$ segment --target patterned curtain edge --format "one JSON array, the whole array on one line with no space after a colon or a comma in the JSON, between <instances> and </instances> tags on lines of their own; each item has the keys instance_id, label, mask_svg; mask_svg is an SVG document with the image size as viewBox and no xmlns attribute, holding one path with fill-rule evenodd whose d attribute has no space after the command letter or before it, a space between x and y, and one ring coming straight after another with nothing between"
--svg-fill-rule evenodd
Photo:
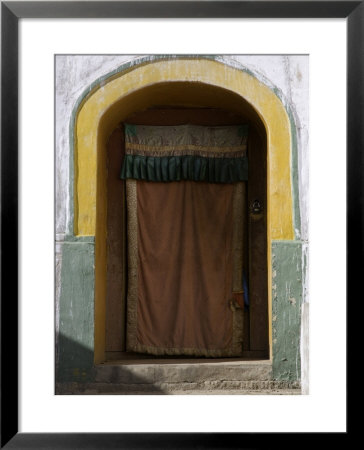
<instances>
[{"instance_id":1,"label":"patterned curtain edge","mask_svg":"<svg viewBox=\"0 0 364 450\"><path fill-rule=\"evenodd\" d=\"M236 158L210 158L198 156L185 155L181 156L155 157L140 155L125 155L120 178L123 179L132 179L157 182L167 182L187 180L203 182L222 183L231 183L248 180L248 157Z\"/></svg>"},{"instance_id":2,"label":"patterned curtain edge","mask_svg":"<svg viewBox=\"0 0 364 450\"><path fill-rule=\"evenodd\" d=\"M212 127L191 125L165 126L154 126L134 125L125 123L125 155L121 172L120 178L159 182L169 182L186 180L219 183L232 183L248 180L248 174L247 142L248 136L248 124Z\"/></svg>"}]
</instances>

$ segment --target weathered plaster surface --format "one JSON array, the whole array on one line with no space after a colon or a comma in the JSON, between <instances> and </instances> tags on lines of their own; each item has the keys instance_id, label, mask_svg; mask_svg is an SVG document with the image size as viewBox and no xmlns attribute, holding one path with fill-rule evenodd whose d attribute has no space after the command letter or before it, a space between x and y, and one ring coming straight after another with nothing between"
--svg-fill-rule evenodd
<instances>
[{"instance_id":1,"label":"weathered plaster surface","mask_svg":"<svg viewBox=\"0 0 364 450\"><path fill-rule=\"evenodd\" d=\"M101 56L93 55L57 55L56 60L56 162L57 166L56 183L56 197L57 201L56 214L56 233L61 235L70 230L69 191L69 123L73 109L78 99L87 86L92 84L96 79L106 75L126 62L138 59L142 56L124 55ZM298 164L301 216L301 225L300 236L303 241L307 239L307 186L308 179L307 170L308 108L307 96L308 88L308 73L307 56L303 55L288 56L270 55L258 56L254 55L218 56L220 61L233 65L241 65L270 87L278 90L281 94L282 100L292 107L299 132L298 147Z\"/></svg>"},{"instance_id":2,"label":"weathered plaster surface","mask_svg":"<svg viewBox=\"0 0 364 450\"><path fill-rule=\"evenodd\" d=\"M55 87L56 107L56 165L57 169L56 176L56 232L59 238L69 230L70 211L69 210L69 159L70 151L69 140L69 133L70 121L73 108L86 86L90 85L97 78L108 73L126 61L130 60L131 56L107 56L87 55L83 56L65 55L57 55L55 59L56 83Z\"/></svg>"},{"instance_id":3,"label":"weathered plaster surface","mask_svg":"<svg viewBox=\"0 0 364 450\"><path fill-rule=\"evenodd\" d=\"M302 286L302 279L303 275L302 266L302 243L299 241L277 241L272 244L272 268L273 272L272 283L272 304L273 356L273 378L279 380L296 380L301 378L301 359L300 350L301 328L301 312L303 291Z\"/></svg>"},{"instance_id":4,"label":"weathered plaster surface","mask_svg":"<svg viewBox=\"0 0 364 450\"><path fill-rule=\"evenodd\" d=\"M94 323L94 243L73 241L75 242L63 242L62 247L62 262L59 310L59 332L58 339L59 345L58 362L58 377L64 380L87 380L89 376L89 371L93 364L93 355L94 337L93 333Z\"/></svg>"}]
</instances>

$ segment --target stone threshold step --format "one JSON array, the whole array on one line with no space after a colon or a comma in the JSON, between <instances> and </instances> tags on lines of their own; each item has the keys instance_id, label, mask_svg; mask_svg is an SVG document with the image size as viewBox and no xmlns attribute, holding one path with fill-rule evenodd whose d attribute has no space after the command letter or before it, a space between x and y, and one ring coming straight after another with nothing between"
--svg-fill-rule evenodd
<instances>
[{"instance_id":1,"label":"stone threshold step","mask_svg":"<svg viewBox=\"0 0 364 450\"><path fill-rule=\"evenodd\" d=\"M197 395L201 394L216 395L301 395L300 383L296 381L239 381L241 382L223 380L224 381L192 383L160 383L150 384L98 383L58 383L56 386L56 393L61 395L64 394L70 394L99 395L103 394L136 395L140 394L149 395L161 395L166 394L179 395L192 394Z\"/></svg>"},{"instance_id":2,"label":"stone threshold step","mask_svg":"<svg viewBox=\"0 0 364 450\"><path fill-rule=\"evenodd\" d=\"M163 383L181 383L220 382L221 380L232 381L267 381L272 380L272 366L271 361L267 360L257 361L209 362L210 363L199 364L186 362L177 364L169 363L123 364L107 363L94 366L94 381L100 383L150 384Z\"/></svg>"}]
</instances>

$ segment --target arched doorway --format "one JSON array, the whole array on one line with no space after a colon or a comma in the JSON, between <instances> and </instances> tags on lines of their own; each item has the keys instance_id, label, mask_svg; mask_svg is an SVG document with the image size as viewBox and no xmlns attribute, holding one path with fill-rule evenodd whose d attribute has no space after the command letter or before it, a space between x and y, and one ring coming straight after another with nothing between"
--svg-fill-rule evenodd
<instances>
[{"instance_id":1,"label":"arched doorway","mask_svg":"<svg viewBox=\"0 0 364 450\"><path fill-rule=\"evenodd\" d=\"M294 240L292 187L291 180L291 126L289 117L283 105L274 92L247 72L230 67L216 61L200 58L180 58L159 61L151 60L110 76L84 97L76 112L75 123L75 142L74 227L74 235L79 236L95 236L95 311L94 346L96 363L105 360L106 340L105 326L106 322L107 262L106 237L107 231L107 210L106 141L119 122L134 112L143 110L153 105L161 105L161 89L169 95L165 105L170 105L172 95L174 104L181 102L187 108L185 92L175 88L174 83L186 83L198 87L205 86L199 98L200 106L217 107L241 114L243 104L250 106L260 120L254 124L258 128L264 127L267 138L266 173L267 173L266 206L267 275L268 293L268 331L271 356L272 341L271 289L272 285L271 246L273 240ZM211 88L215 89L214 95L205 95ZM191 106L197 106L195 100Z\"/></svg>"},{"instance_id":2,"label":"arched doorway","mask_svg":"<svg viewBox=\"0 0 364 450\"><path fill-rule=\"evenodd\" d=\"M126 291L127 271L126 249L127 245L125 210L125 182L119 179L123 155L123 120L129 124L142 125L165 126L188 124L207 126L219 126L249 124L248 158L250 167L245 204L246 211L242 212L246 222L244 226L244 246L247 250L245 254L250 297L250 306L244 308L243 341L243 357L252 358L267 358L269 354L268 327L267 258L267 240L266 217L266 193L266 138L264 126L256 112L244 99L224 89L200 83L177 82L160 84L157 89L158 96L150 106L142 111L137 111L124 118L112 133L108 142L107 155L107 230L106 333L105 356L107 360L115 360L133 356L125 353L125 332L127 295ZM252 206L258 200L262 211L253 211ZM148 93L149 88L144 88L144 95L151 97Z\"/></svg>"}]
</instances>

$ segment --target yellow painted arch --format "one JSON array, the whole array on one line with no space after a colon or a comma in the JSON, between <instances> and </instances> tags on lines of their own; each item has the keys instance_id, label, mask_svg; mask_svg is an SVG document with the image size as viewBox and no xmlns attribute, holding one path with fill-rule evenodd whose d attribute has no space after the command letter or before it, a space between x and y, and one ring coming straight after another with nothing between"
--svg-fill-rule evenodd
<instances>
[{"instance_id":1,"label":"yellow painted arch","mask_svg":"<svg viewBox=\"0 0 364 450\"><path fill-rule=\"evenodd\" d=\"M80 106L76 116L75 142L74 229L75 234L81 236L94 236L96 232L96 209L98 186L98 175L103 164L98 155L98 150L117 121L116 115L121 113L117 106L132 93L149 86L164 82L198 82L226 89L242 97L255 108L266 128L268 149L267 154L267 164L268 234L271 239L294 240L292 187L291 183L291 135L289 118L282 103L273 91L253 76L243 71L212 60L179 58L170 60L160 60L137 66L133 69L113 76L87 97ZM105 121L104 126L100 127L101 121Z\"/></svg>"},{"instance_id":2,"label":"yellow painted arch","mask_svg":"<svg viewBox=\"0 0 364 450\"><path fill-rule=\"evenodd\" d=\"M271 313L272 295L271 240L294 240L292 189L291 182L291 131L289 117L283 105L274 92L253 76L243 71L213 60L194 58L176 58L145 63L110 77L86 96L76 112L74 142L74 234L80 236L95 236L95 307L94 352L95 363L103 362L105 356L106 274L106 236L107 230L106 215L106 144L108 137L119 122L133 112L152 105L162 84L178 82L197 83L226 90L242 98L252 106L259 116L266 129L267 141L267 218L268 302L270 355L272 355L272 317ZM169 93L175 95L172 85ZM183 91L178 94L183 100Z\"/></svg>"}]
</instances>

